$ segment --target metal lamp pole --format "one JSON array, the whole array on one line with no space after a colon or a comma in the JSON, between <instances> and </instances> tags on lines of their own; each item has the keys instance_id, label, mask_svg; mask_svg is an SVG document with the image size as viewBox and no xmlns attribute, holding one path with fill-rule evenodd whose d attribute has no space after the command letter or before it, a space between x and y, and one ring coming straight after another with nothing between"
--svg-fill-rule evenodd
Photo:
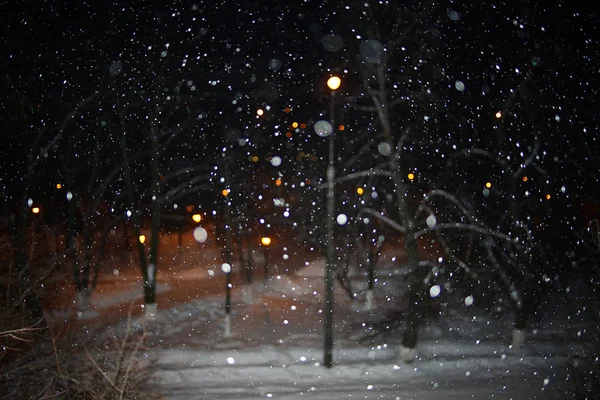
<instances>
[{"instance_id":1,"label":"metal lamp pole","mask_svg":"<svg viewBox=\"0 0 600 400\"><path fill-rule=\"evenodd\" d=\"M329 139L329 161L327 171L327 250L326 255L325 288L324 323L324 367L331 368L333 364L333 271L335 252L333 240L334 232L334 207L335 203L334 182L335 176L334 157L335 109L334 105L335 101L335 91L341 86L341 80L338 76L333 76L328 79L327 84L330 90L330 121L332 129Z\"/></svg>"}]
</instances>

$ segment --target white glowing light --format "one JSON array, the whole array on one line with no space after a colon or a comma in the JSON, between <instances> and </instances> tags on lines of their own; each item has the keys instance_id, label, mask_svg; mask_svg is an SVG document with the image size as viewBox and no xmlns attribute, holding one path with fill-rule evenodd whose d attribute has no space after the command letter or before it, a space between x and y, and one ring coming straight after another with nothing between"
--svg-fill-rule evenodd
<instances>
[{"instance_id":1,"label":"white glowing light","mask_svg":"<svg viewBox=\"0 0 600 400\"><path fill-rule=\"evenodd\" d=\"M433 215L431 215L427 217L426 222L429 228L433 228L436 225L437 221L436 217Z\"/></svg>"},{"instance_id":2,"label":"white glowing light","mask_svg":"<svg viewBox=\"0 0 600 400\"><path fill-rule=\"evenodd\" d=\"M345 225L347 223L348 219L346 215L344 214L339 214L337 217L337 223L340 225Z\"/></svg>"},{"instance_id":3,"label":"white glowing light","mask_svg":"<svg viewBox=\"0 0 600 400\"><path fill-rule=\"evenodd\" d=\"M200 243L204 243L207 239L208 233L207 235L207 231L204 228L200 227L196 227L193 233L193 235L195 240Z\"/></svg>"},{"instance_id":4,"label":"white glowing light","mask_svg":"<svg viewBox=\"0 0 600 400\"><path fill-rule=\"evenodd\" d=\"M225 273L230 273L232 269L230 264L226 263L223 263L221 267L222 271Z\"/></svg>"},{"instance_id":5,"label":"white glowing light","mask_svg":"<svg viewBox=\"0 0 600 400\"><path fill-rule=\"evenodd\" d=\"M232 357L228 357L226 361L227 361L227 363L231 365L235 364L235 359Z\"/></svg>"},{"instance_id":6,"label":"white glowing light","mask_svg":"<svg viewBox=\"0 0 600 400\"><path fill-rule=\"evenodd\" d=\"M434 298L440 295L441 291L441 287L439 285L435 285L430 288L430 295L433 299Z\"/></svg>"},{"instance_id":7,"label":"white glowing light","mask_svg":"<svg viewBox=\"0 0 600 400\"><path fill-rule=\"evenodd\" d=\"M467 306L471 306L473 304L474 300L473 296L471 295L470 295L466 297L464 301L466 307Z\"/></svg>"},{"instance_id":8,"label":"white glowing light","mask_svg":"<svg viewBox=\"0 0 600 400\"><path fill-rule=\"evenodd\" d=\"M328 136L332 133L333 129L331 124L327 121L323 120L319 120L321 121L316 122L314 126L315 131L319 136L324 137Z\"/></svg>"},{"instance_id":9,"label":"white glowing light","mask_svg":"<svg viewBox=\"0 0 600 400\"><path fill-rule=\"evenodd\" d=\"M282 161L281 157L277 156L275 156L271 158L271 164L276 167L280 165L281 165Z\"/></svg>"}]
</instances>

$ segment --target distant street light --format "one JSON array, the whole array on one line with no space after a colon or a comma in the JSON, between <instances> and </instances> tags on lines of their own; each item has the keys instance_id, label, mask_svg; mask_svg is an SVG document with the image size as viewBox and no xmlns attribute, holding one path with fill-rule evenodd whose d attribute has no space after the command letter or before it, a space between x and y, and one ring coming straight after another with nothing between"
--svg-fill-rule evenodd
<instances>
[{"instance_id":1,"label":"distant street light","mask_svg":"<svg viewBox=\"0 0 600 400\"><path fill-rule=\"evenodd\" d=\"M263 280L265 287L268 280L268 248L272 241L270 237L262 237L261 239L261 243L264 247L264 256L265 260L264 267L264 276Z\"/></svg>"},{"instance_id":2,"label":"distant street light","mask_svg":"<svg viewBox=\"0 0 600 400\"><path fill-rule=\"evenodd\" d=\"M341 85L341 80L338 76L333 76L328 79L327 84L330 90L330 123L332 128L329 138L329 159L327 173L327 246L325 276L324 325L324 364L327 369L333 367L333 272L335 252L333 240L334 238L334 210L335 204L334 181L335 177L334 156L335 112L335 92Z\"/></svg>"},{"instance_id":3,"label":"distant street light","mask_svg":"<svg viewBox=\"0 0 600 400\"><path fill-rule=\"evenodd\" d=\"M139 239L138 237L140 243L143 244L145 243L146 239L145 235L141 234L143 235L139 235Z\"/></svg>"},{"instance_id":4,"label":"distant street light","mask_svg":"<svg viewBox=\"0 0 600 400\"><path fill-rule=\"evenodd\" d=\"M41 210L40 209L39 207L33 207L32 209L32 213L37 214L39 214Z\"/></svg>"},{"instance_id":5,"label":"distant street light","mask_svg":"<svg viewBox=\"0 0 600 400\"><path fill-rule=\"evenodd\" d=\"M192 217L193 221L197 223L201 222L202 218L200 214L194 214Z\"/></svg>"}]
</instances>

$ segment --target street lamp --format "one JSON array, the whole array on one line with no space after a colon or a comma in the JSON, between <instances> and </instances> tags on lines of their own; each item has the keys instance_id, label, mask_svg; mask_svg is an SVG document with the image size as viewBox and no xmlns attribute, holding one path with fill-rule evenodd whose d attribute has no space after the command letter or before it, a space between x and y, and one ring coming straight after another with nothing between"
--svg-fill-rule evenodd
<instances>
[{"instance_id":1,"label":"street lamp","mask_svg":"<svg viewBox=\"0 0 600 400\"><path fill-rule=\"evenodd\" d=\"M264 286L266 286L268 278L268 247L271 243L271 238L266 236L261 238L261 243L264 247L264 256L265 260L264 267L264 279L263 277Z\"/></svg>"},{"instance_id":2,"label":"street lamp","mask_svg":"<svg viewBox=\"0 0 600 400\"><path fill-rule=\"evenodd\" d=\"M329 137L329 159L327 171L327 245L325 279L324 329L324 364L327 369L333 367L333 271L335 252L333 240L334 232L334 206L335 202L334 195L334 181L335 177L334 158L335 108L335 91L341 86L341 80L338 76L333 76L328 79L327 84L330 90L330 115L331 133Z\"/></svg>"},{"instance_id":3,"label":"street lamp","mask_svg":"<svg viewBox=\"0 0 600 400\"><path fill-rule=\"evenodd\" d=\"M230 189L223 189L222 194L225 199L225 210L224 214L225 222L225 245L226 249L225 254L226 261L223 265L229 265L229 272L226 267L223 270L226 276L226 280L225 285L226 289L225 306L225 321L224 336L227 337L231 336L231 290L232 284L231 275L232 255L231 244L232 246L231 229L231 205L228 196L230 193ZM229 182L229 170L226 164L225 172L226 178L226 182Z\"/></svg>"}]
</instances>

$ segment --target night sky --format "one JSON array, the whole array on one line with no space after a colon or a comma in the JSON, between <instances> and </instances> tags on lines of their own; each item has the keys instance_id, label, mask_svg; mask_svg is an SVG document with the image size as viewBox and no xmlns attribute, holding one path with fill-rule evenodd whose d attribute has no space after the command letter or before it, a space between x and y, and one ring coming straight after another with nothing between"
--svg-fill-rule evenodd
<instances>
[{"instance_id":1,"label":"night sky","mask_svg":"<svg viewBox=\"0 0 600 400\"><path fill-rule=\"evenodd\" d=\"M2 4L2 85L0 103L4 142L2 149L2 194L9 204L22 201L24 188L43 197L54 196L53 186L74 169L79 192L86 190L86 168L96 157L107 171L119 163L117 144L109 136L119 125L117 103L129 106L134 151L144 149L143 116L152 106L149 95L163 92L163 99L176 95L179 99L167 128L183 130L165 154L163 166L184 165L212 167L225 147L240 154L236 158L281 156L284 161L276 172L263 162L261 171L271 177L283 175L288 180L321 180L327 141L313 134L314 122L327 118L329 95L324 82L334 72L344 79L338 95L337 119L346 129L336 134L337 157L344 174L370 168L384 159L375 146L365 157L355 158L366 137L378 135L375 116L357 111L365 95L363 67L381 44L387 58L391 98L406 100L392 114L395 131L412 125L417 133L406 143L409 167L436 175L452 151L473 147L494 149L501 135L510 145L500 152L511 160L526 156L537 141L540 145L536 166L531 172L537 179L532 187L522 189L542 200L547 193L564 200L596 198L598 155L597 133L598 55L596 16L575 2L550 1L538 2L512 1L467 4L459 2L393 2L282 1L275 4L248 1L206 2L105 1L101 2L17 1ZM496 177L486 166L472 165L453 178L465 186ZM36 166L31 182L26 185L28 164L61 128L65 133ZM98 92L65 127L65 118L84 98ZM287 137L288 126L294 121L307 124ZM416 94L429 89L431 98L421 99ZM230 139L246 138L243 149ZM106 149L108 155L96 156L96 149ZM314 166L306 165L312 154L317 161ZM255 115L258 108L265 110L263 117Z\"/></svg>"}]
</instances>

